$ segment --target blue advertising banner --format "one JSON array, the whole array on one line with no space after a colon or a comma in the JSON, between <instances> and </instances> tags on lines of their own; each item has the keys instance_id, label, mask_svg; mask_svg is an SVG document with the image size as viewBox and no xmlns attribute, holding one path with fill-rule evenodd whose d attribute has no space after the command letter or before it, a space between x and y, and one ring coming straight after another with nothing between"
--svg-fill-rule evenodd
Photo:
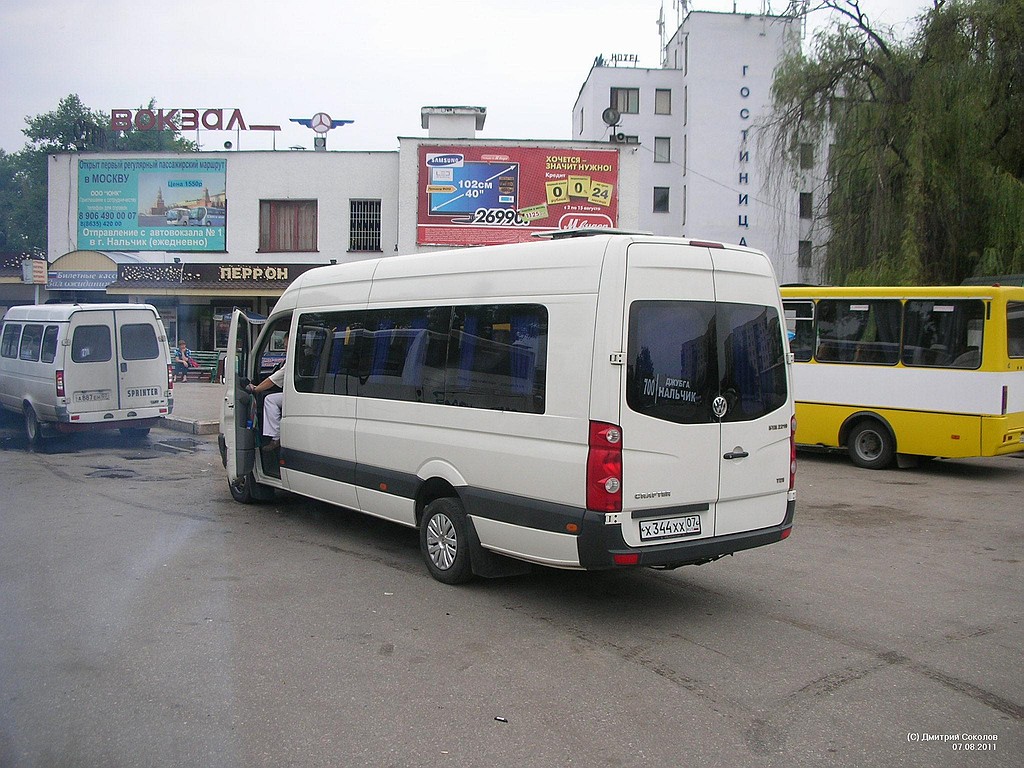
<instances>
[{"instance_id":1,"label":"blue advertising banner","mask_svg":"<svg viewBox=\"0 0 1024 768\"><path fill-rule=\"evenodd\" d=\"M78 191L78 248L93 250L152 251L226 251L226 159L188 158L79 160Z\"/></svg>"}]
</instances>

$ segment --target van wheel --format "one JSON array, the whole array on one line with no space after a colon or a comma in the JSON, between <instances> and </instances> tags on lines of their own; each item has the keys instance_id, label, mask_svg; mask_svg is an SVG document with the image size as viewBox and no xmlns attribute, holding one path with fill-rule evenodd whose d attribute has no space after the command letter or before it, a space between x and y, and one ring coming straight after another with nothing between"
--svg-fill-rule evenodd
<instances>
[{"instance_id":1,"label":"van wheel","mask_svg":"<svg viewBox=\"0 0 1024 768\"><path fill-rule=\"evenodd\" d=\"M257 483L251 471L237 482L228 482L230 493L235 501L245 504L271 500L274 496L274 488Z\"/></svg>"},{"instance_id":2,"label":"van wheel","mask_svg":"<svg viewBox=\"0 0 1024 768\"><path fill-rule=\"evenodd\" d=\"M888 429L877 421L867 420L859 423L851 430L847 442L848 453L852 462L859 467L871 469L883 469L889 467L894 461L896 450L895 442Z\"/></svg>"},{"instance_id":3,"label":"van wheel","mask_svg":"<svg viewBox=\"0 0 1024 768\"><path fill-rule=\"evenodd\" d=\"M458 500L446 497L438 499L427 505L421 522L420 535L421 550L429 571L434 578L446 584L462 584L473 578L470 560L469 545L464 511Z\"/></svg>"},{"instance_id":4,"label":"van wheel","mask_svg":"<svg viewBox=\"0 0 1024 768\"><path fill-rule=\"evenodd\" d=\"M32 407L27 404L24 408L24 427L28 445L29 451L36 451L41 447L43 440L43 434L42 427Z\"/></svg>"}]
</instances>

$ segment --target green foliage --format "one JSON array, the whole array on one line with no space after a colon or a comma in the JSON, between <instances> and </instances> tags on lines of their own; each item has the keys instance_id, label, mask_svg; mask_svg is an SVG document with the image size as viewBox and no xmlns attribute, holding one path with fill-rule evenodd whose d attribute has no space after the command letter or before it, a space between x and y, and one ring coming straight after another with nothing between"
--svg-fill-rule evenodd
<instances>
[{"instance_id":1,"label":"green foliage","mask_svg":"<svg viewBox=\"0 0 1024 768\"><path fill-rule=\"evenodd\" d=\"M831 142L827 179L829 230L824 278L838 284L890 283L911 284L957 283L972 275L1024 272L1024 12L1023 0L936 0L933 8L920 19L916 34L902 42L889 32L872 28L854 0L827 0L820 5L840 13L845 21L815 39L812 56L794 55L779 69L773 88L775 111L772 127L775 144L789 169L798 167L793 149L800 141Z\"/></svg>"},{"instance_id":2,"label":"green foliage","mask_svg":"<svg viewBox=\"0 0 1024 768\"><path fill-rule=\"evenodd\" d=\"M56 153L100 151L161 152L184 152L197 151L197 144L171 131L114 131L109 128L109 114L88 109L76 94L62 98L54 111L27 118L24 132L29 141L21 151L11 154L0 151L0 252L46 252L47 214L48 155ZM155 100L150 100L148 108L155 109Z\"/></svg>"}]
</instances>

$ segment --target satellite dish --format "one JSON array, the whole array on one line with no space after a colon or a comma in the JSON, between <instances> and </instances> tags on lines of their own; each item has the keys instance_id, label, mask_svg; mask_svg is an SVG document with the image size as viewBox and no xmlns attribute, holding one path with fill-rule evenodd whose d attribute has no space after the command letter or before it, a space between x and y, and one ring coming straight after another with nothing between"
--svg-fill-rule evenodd
<instances>
[{"instance_id":1,"label":"satellite dish","mask_svg":"<svg viewBox=\"0 0 1024 768\"><path fill-rule=\"evenodd\" d=\"M620 115L619 111L612 107L607 107L602 114L602 119L607 126L614 126L618 124L620 120Z\"/></svg>"}]
</instances>

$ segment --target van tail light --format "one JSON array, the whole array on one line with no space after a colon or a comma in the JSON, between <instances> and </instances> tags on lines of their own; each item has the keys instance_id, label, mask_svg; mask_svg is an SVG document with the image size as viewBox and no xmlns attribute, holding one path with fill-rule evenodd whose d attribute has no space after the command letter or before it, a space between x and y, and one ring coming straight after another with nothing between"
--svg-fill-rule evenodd
<instances>
[{"instance_id":1,"label":"van tail light","mask_svg":"<svg viewBox=\"0 0 1024 768\"><path fill-rule=\"evenodd\" d=\"M612 424L600 422L590 422L589 431L589 447L587 460L586 491L586 509L601 512L618 512L622 510L622 432L620 427Z\"/></svg>"},{"instance_id":2,"label":"van tail light","mask_svg":"<svg viewBox=\"0 0 1024 768\"><path fill-rule=\"evenodd\" d=\"M65 397L65 388L64 371L60 369L55 372L55 384L57 397L61 398Z\"/></svg>"},{"instance_id":3,"label":"van tail light","mask_svg":"<svg viewBox=\"0 0 1024 768\"><path fill-rule=\"evenodd\" d=\"M797 424L795 415L791 417L790 444L790 457L789 490L793 491L795 487L796 459L796 445L795 436Z\"/></svg>"},{"instance_id":4,"label":"van tail light","mask_svg":"<svg viewBox=\"0 0 1024 768\"><path fill-rule=\"evenodd\" d=\"M168 363L167 368L167 386L168 390L172 390L174 377L173 376L173 365Z\"/></svg>"}]
</instances>

